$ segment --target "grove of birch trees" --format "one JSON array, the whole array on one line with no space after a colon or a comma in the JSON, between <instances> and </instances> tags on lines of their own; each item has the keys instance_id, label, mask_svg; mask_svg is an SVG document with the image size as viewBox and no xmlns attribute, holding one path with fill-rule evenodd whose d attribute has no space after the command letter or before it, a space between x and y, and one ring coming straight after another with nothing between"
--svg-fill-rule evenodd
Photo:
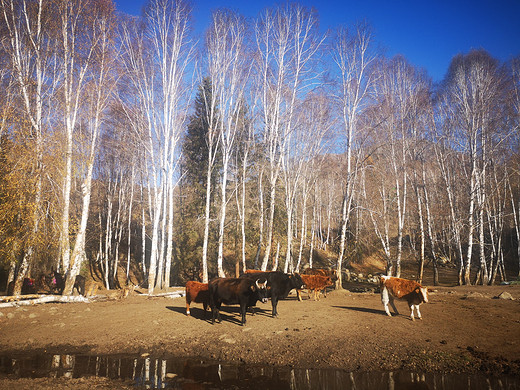
<instances>
[{"instance_id":1,"label":"grove of birch trees","mask_svg":"<svg viewBox=\"0 0 520 390\"><path fill-rule=\"evenodd\" d=\"M14 282L14 294L21 292L23 280L54 269L67 275L64 294L71 294L76 274L93 274L109 289L120 288L123 281L142 284L151 293L192 279L206 282L214 276L236 276L248 268L296 272L314 264L336 268L340 277L351 264L373 257L383 261L389 274L401 276L404 261L414 266L416 279L422 281L425 269L432 269L433 284L442 283L439 268L453 267L459 284L488 284L520 277L520 56L503 62L482 49L455 54L442 81L434 84L426 71L413 65L402 55L387 57L377 48L385 42L363 21L352 25L320 27L318 10L291 3L272 6L251 20L229 9L215 9L202 35L195 35L191 12L197 4L182 0L148 0L140 17L118 13L112 0L0 0L0 258L1 282Z\"/></svg>"}]
</instances>

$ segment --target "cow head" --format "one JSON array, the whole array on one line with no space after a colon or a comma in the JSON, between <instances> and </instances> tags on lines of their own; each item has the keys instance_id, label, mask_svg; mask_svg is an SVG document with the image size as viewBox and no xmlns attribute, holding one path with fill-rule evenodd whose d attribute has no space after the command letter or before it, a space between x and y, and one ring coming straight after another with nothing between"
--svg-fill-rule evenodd
<instances>
[{"instance_id":1,"label":"cow head","mask_svg":"<svg viewBox=\"0 0 520 390\"><path fill-rule=\"evenodd\" d=\"M256 289L258 296L258 300L259 300L263 303L267 303L267 280L264 278L260 278L255 281L255 285L254 288Z\"/></svg>"},{"instance_id":2,"label":"cow head","mask_svg":"<svg viewBox=\"0 0 520 390\"><path fill-rule=\"evenodd\" d=\"M420 290L421 293L424 301L426 303L428 303L428 289L425 287L421 287Z\"/></svg>"},{"instance_id":3,"label":"cow head","mask_svg":"<svg viewBox=\"0 0 520 390\"><path fill-rule=\"evenodd\" d=\"M304 283L301 277L298 273L294 273L290 276L291 284L292 282L292 287L297 289L301 289L304 287Z\"/></svg>"},{"instance_id":4,"label":"cow head","mask_svg":"<svg viewBox=\"0 0 520 390\"><path fill-rule=\"evenodd\" d=\"M428 303L428 289L425 287L417 287L414 291L415 293L421 297L423 302Z\"/></svg>"}]
</instances>

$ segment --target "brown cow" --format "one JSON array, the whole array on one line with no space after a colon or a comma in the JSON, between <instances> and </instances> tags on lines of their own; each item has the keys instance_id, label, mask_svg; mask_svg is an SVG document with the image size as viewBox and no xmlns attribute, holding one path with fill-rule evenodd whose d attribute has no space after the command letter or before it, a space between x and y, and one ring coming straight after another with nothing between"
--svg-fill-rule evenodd
<instances>
[{"instance_id":1,"label":"brown cow","mask_svg":"<svg viewBox=\"0 0 520 390\"><path fill-rule=\"evenodd\" d=\"M302 274L307 275L313 275L330 276L333 281L337 280L337 271L334 269L311 268L310 268L307 268L303 270Z\"/></svg>"},{"instance_id":2,"label":"brown cow","mask_svg":"<svg viewBox=\"0 0 520 390\"><path fill-rule=\"evenodd\" d=\"M191 302L202 303L204 308L204 315L206 316L207 309L209 304L209 292L208 283L202 283L195 281L187 281L186 284L186 315L190 317L190 306Z\"/></svg>"},{"instance_id":3,"label":"brown cow","mask_svg":"<svg viewBox=\"0 0 520 390\"><path fill-rule=\"evenodd\" d=\"M391 316L388 306L388 302L391 304L395 314L399 314L394 303L394 298L406 300L411 311L410 319L414 322L414 308L416 309L418 318L422 319L419 309L419 305L423 302L428 302L428 292L427 288L422 286L417 282L405 279L382 275L380 283L381 291L381 299L388 316Z\"/></svg>"},{"instance_id":4,"label":"brown cow","mask_svg":"<svg viewBox=\"0 0 520 390\"><path fill-rule=\"evenodd\" d=\"M300 275L304 284L309 291L309 300L312 290L314 293L314 300L319 300L319 296L320 292L328 287L334 285L330 276L314 275ZM301 290L297 291L299 301L301 301Z\"/></svg>"},{"instance_id":5,"label":"brown cow","mask_svg":"<svg viewBox=\"0 0 520 390\"><path fill-rule=\"evenodd\" d=\"M302 274L305 275L314 275L329 276L334 284L336 282L338 278L336 269L314 268L307 268L303 270ZM326 298L326 289L324 289L324 295ZM298 297L301 301L299 293L297 291Z\"/></svg>"}]
</instances>

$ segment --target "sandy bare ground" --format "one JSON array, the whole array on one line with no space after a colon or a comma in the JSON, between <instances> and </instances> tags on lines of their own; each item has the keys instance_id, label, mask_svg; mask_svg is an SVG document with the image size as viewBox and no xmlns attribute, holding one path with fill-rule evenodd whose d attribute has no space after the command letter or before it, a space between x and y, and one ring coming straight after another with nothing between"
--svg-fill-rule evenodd
<instances>
[{"instance_id":1,"label":"sandy bare ground","mask_svg":"<svg viewBox=\"0 0 520 390\"><path fill-rule=\"evenodd\" d=\"M411 322L406 302L396 302L401 315L388 318L384 312L378 293L353 293L346 290L331 292L319 301L309 300L305 294L303 302L298 302L294 294L278 304L279 318L271 318L271 303L260 304L256 315L248 314L246 326L240 326L238 307L223 307L221 324L211 325L210 312L205 320L202 305L193 304L191 317L185 316L185 298L149 297L137 294L123 299L113 299L89 303L50 303L32 306L0 309L0 355L8 356L40 352L64 354L137 354L148 353L154 356L198 357L229 362L287 366L305 368L338 368L352 371L395 370L402 369L423 371L468 372L479 371L520 375L520 286L431 287L430 303L420 306L424 320ZM493 299L503 292L509 292L514 300ZM0 381L0 387L9 387L10 381L6 379Z\"/></svg>"}]
</instances>

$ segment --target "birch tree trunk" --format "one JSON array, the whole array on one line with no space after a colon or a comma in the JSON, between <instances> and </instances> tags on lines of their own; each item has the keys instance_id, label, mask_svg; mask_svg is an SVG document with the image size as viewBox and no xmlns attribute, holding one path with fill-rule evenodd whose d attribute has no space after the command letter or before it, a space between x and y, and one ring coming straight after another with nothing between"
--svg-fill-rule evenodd
<instances>
[{"instance_id":1,"label":"birch tree trunk","mask_svg":"<svg viewBox=\"0 0 520 390\"><path fill-rule=\"evenodd\" d=\"M255 25L255 35L257 47L257 82L260 87L259 96L264 125L263 134L263 140L269 163L269 183L270 187L269 216L267 227L267 240L261 269L266 270L270 255L273 237L274 221L274 213L276 202L276 189L283 161L283 156L289 142L288 138L294 128L294 112L304 86L312 81L315 76L311 74L313 61L325 37L320 37L317 28L317 16L312 12L296 4L291 4L265 11Z\"/></svg>"},{"instance_id":2,"label":"birch tree trunk","mask_svg":"<svg viewBox=\"0 0 520 390\"><path fill-rule=\"evenodd\" d=\"M334 40L332 52L333 59L339 70L339 93L336 97L342 117L343 132L346 139L346 148L347 168L345 173L346 177L341 210L340 247L336 267L338 278L336 285L337 290L342 288L342 269L347 241L346 235L353 201L356 177L360 168L359 161L353 157L354 147L360 138L358 125L359 117L365 108L371 92L373 80L373 75L369 70L376 57L371 51L372 34L368 25L359 23L352 32L344 27L340 27Z\"/></svg>"},{"instance_id":3,"label":"birch tree trunk","mask_svg":"<svg viewBox=\"0 0 520 390\"><path fill-rule=\"evenodd\" d=\"M101 10L88 0L76 0L63 3L58 7L60 18L60 29L61 63L63 103L63 118L66 137L65 158L65 170L62 187L63 202L62 204L63 210L61 222L60 238L61 266L68 276L70 269L70 234L69 229L71 189L73 177L72 167L74 134L79 117L81 102L87 82L87 75L93 65L95 51L97 50L100 40L94 28L94 22L91 26L87 13L93 12L97 14ZM96 15L94 18L102 15Z\"/></svg>"},{"instance_id":4,"label":"birch tree trunk","mask_svg":"<svg viewBox=\"0 0 520 390\"><path fill-rule=\"evenodd\" d=\"M230 162L238 132L243 130L244 98L245 88L251 64L247 62L246 47L246 24L244 19L238 15L229 11L220 10L213 13L211 25L208 31L207 40L208 70L212 85L212 92L216 98L215 102L218 109L216 113L219 138L222 153L221 196L218 247L217 268L219 277L225 277L223 266L225 227L227 203L227 185Z\"/></svg>"},{"instance_id":5,"label":"birch tree trunk","mask_svg":"<svg viewBox=\"0 0 520 390\"><path fill-rule=\"evenodd\" d=\"M157 279L157 274L163 272L164 259L172 249L167 228L171 223L170 204L174 200L170 195L179 156L177 149L180 134L186 119L188 97L191 92L191 86L186 77L187 67L193 55L194 46L188 37L190 14L191 10L185 2L169 0L152 0L147 8L142 23L130 20L127 25L122 27L123 39L124 63L136 94L145 125L140 129L147 144L147 160L145 164L150 170L148 176L151 180L153 195L150 211L151 223L151 251L148 273L148 293L152 294L157 283L163 284L164 278Z\"/></svg>"},{"instance_id":6,"label":"birch tree trunk","mask_svg":"<svg viewBox=\"0 0 520 390\"><path fill-rule=\"evenodd\" d=\"M254 264L254 269L258 269L258 263L260 255L263 242L264 224L265 215L264 214L264 207L263 184L263 173L264 171L263 166L261 166L258 178L258 193L259 211L260 209L259 216L259 234L257 250L255 257Z\"/></svg>"},{"instance_id":7,"label":"birch tree trunk","mask_svg":"<svg viewBox=\"0 0 520 390\"><path fill-rule=\"evenodd\" d=\"M96 76L90 84L91 92L90 96L94 97L90 102L89 107L90 119L88 123L89 133L86 138L88 142L86 146L87 154L86 174L81 187L82 191L82 202L80 223L76 236L71 259L71 263L67 273L63 295L71 295L75 280L80 271L82 263L86 258L85 250L87 226L90 213L90 204L92 188L93 171L98 148L98 141L101 130L101 124L107 108L115 83L112 77L112 72L117 56L111 52L110 41L113 33L112 28L113 24L114 10L110 8L104 9L96 9L96 16L91 26L93 37L93 41L97 43L92 53L93 60L97 61L94 70Z\"/></svg>"},{"instance_id":8,"label":"birch tree trunk","mask_svg":"<svg viewBox=\"0 0 520 390\"><path fill-rule=\"evenodd\" d=\"M467 217L468 234L467 255L464 268L464 284L470 284L470 270L475 230L479 230L479 242L483 245L484 214L482 210L486 195L486 188L484 178L488 161L489 151L493 146L487 144L494 136L503 137L497 132L491 133L490 123L493 123L493 117L501 111L503 84L503 75L496 60L483 50L473 50L469 54L455 56L450 63L443 88L442 95L446 97L450 111L447 122L448 128L469 157L469 166L470 176L467 191L469 202ZM483 279L487 279L484 248L480 245L480 269L482 273Z\"/></svg>"},{"instance_id":9,"label":"birch tree trunk","mask_svg":"<svg viewBox=\"0 0 520 390\"><path fill-rule=\"evenodd\" d=\"M36 176L36 189L31 200L34 204L33 211L30 217L29 239L24 244L24 256L15 277L14 293L20 295L23 279L33 260L34 248L36 237L40 229L40 212L42 200L43 135L44 101L54 93L55 83L52 65L55 59L55 50L49 37L48 18L53 14L49 12L52 5L41 0L34 4L25 1L1 0L0 5L0 17L3 21L6 30L5 43L6 52L12 68L12 76L16 80L23 107L24 118L30 125L30 134L27 141L34 143L35 157L32 169L32 176Z\"/></svg>"}]
</instances>

